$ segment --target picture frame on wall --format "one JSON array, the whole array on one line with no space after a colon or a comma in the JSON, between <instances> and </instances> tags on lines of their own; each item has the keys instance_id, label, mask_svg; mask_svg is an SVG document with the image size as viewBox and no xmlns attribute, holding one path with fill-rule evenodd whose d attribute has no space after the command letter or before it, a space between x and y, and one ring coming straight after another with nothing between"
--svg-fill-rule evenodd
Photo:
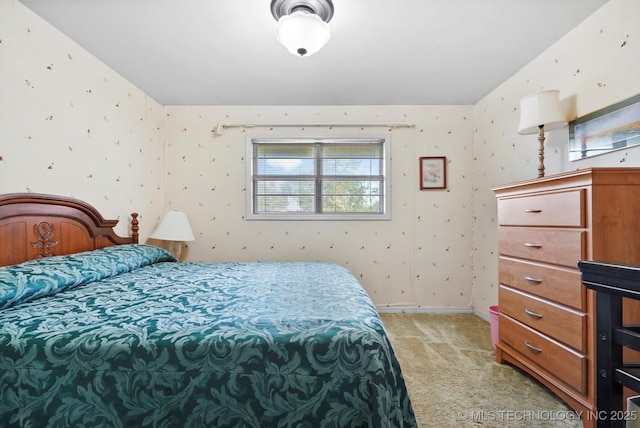
<instances>
[{"instance_id":1,"label":"picture frame on wall","mask_svg":"<svg viewBox=\"0 0 640 428\"><path fill-rule=\"evenodd\" d=\"M443 156L439 157L419 157L420 190L446 189L446 157Z\"/></svg>"}]
</instances>

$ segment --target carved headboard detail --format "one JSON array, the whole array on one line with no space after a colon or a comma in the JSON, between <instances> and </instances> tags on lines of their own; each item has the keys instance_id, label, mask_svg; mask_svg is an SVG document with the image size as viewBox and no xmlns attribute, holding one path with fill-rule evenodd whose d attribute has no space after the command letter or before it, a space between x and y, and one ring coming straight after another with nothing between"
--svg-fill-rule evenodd
<instances>
[{"instance_id":1,"label":"carved headboard detail","mask_svg":"<svg viewBox=\"0 0 640 428\"><path fill-rule=\"evenodd\" d=\"M36 258L76 253L121 244L138 243L138 213L131 213L131 237L119 237L113 229L119 220L107 220L92 206L82 201L62 196L27 193L0 194L0 266L10 265Z\"/></svg>"},{"instance_id":2,"label":"carved headboard detail","mask_svg":"<svg viewBox=\"0 0 640 428\"><path fill-rule=\"evenodd\" d=\"M56 246L59 242L53 240L55 233L55 224L45 221L34 223L33 230L34 235L39 240L30 243L33 248L39 248L38 258L46 257L56 255L52 253L51 248Z\"/></svg>"}]
</instances>

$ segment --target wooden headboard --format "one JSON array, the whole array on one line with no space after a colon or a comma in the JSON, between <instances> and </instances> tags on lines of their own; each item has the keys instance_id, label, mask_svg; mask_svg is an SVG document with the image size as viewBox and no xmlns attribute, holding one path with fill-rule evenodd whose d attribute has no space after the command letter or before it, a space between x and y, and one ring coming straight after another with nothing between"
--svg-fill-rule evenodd
<instances>
[{"instance_id":1,"label":"wooden headboard","mask_svg":"<svg viewBox=\"0 0 640 428\"><path fill-rule=\"evenodd\" d=\"M31 259L56 255L62 255L97 249L119 244L138 243L138 213L131 213L131 237L120 237L112 230L119 220L105 220L94 207L82 201L62 196L28 193L0 194L0 266L15 264Z\"/></svg>"}]
</instances>

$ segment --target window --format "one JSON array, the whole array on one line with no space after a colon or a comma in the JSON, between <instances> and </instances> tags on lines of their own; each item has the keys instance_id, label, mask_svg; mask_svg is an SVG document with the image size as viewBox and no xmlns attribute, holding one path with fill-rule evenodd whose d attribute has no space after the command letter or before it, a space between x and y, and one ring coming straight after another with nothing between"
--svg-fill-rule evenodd
<instances>
[{"instance_id":1,"label":"window","mask_svg":"<svg viewBox=\"0 0 640 428\"><path fill-rule=\"evenodd\" d=\"M247 138L247 219L352 219L371 219L390 220L389 203L389 138L333 139L269 139Z\"/></svg>"}]
</instances>

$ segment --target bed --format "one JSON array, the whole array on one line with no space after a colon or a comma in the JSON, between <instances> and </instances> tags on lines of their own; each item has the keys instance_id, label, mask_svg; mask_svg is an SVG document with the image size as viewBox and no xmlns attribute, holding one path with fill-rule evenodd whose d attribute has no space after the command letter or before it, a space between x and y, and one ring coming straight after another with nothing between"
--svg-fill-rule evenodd
<instances>
[{"instance_id":1,"label":"bed","mask_svg":"<svg viewBox=\"0 0 640 428\"><path fill-rule=\"evenodd\" d=\"M315 262L201 263L178 263L171 254L158 247L138 243L138 215L131 214L131 237L123 238L114 233L115 220L106 220L90 204L69 198L34 194L0 194L0 420L4 426L264 427L417 427L399 364L377 312L354 275L337 264Z\"/></svg>"}]
</instances>

